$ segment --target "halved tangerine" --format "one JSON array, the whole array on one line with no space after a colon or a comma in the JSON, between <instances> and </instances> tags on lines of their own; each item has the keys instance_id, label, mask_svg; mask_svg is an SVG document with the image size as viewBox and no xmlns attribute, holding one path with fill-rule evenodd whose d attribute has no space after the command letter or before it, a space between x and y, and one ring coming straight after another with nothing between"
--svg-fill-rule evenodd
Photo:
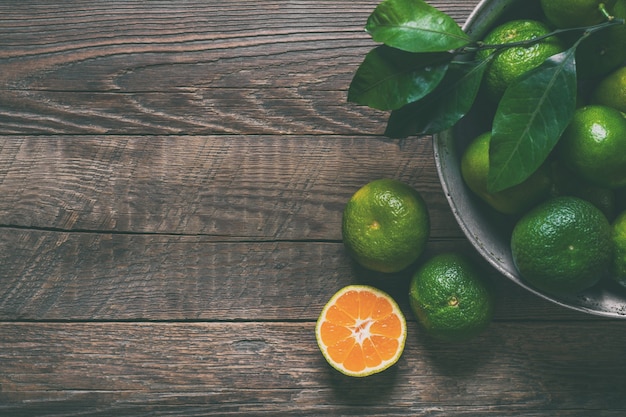
<instances>
[{"instance_id":1,"label":"halved tangerine","mask_svg":"<svg viewBox=\"0 0 626 417\"><path fill-rule=\"evenodd\" d=\"M338 291L323 308L316 325L316 337L321 352L330 365L342 373L349 376L362 377L383 371L397 362L403 351L407 334L405 317L392 297L374 287L363 285L349 285Z\"/></svg>"}]
</instances>

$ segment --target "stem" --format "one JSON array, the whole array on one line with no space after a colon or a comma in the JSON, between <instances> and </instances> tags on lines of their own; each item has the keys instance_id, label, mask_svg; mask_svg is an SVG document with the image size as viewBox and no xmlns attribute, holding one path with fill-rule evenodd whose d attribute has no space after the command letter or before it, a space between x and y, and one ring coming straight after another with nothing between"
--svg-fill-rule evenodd
<instances>
[{"instance_id":1,"label":"stem","mask_svg":"<svg viewBox=\"0 0 626 417\"><path fill-rule=\"evenodd\" d=\"M606 8L606 6L604 3L600 3L598 6L598 8L600 12L607 20L607 21L611 21L615 18L614 17L613 15L612 17Z\"/></svg>"},{"instance_id":2,"label":"stem","mask_svg":"<svg viewBox=\"0 0 626 417\"><path fill-rule=\"evenodd\" d=\"M609 15L602 3L600 6L602 10L608 14L607 21L592 26L558 29L544 35L542 35L532 39L502 44L485 44L481 41L477 41L472 44L462 47L454 51L455 54L459 54L474 53L481 50L489 49L493 49L494 53L506 48L517 47L526 47L532 45L550 37L573 31L583 32L582 37L586 37L590 34L609 27L621 24L624 25L624 19L614 17Z\"/></svg>"}]
</instances>

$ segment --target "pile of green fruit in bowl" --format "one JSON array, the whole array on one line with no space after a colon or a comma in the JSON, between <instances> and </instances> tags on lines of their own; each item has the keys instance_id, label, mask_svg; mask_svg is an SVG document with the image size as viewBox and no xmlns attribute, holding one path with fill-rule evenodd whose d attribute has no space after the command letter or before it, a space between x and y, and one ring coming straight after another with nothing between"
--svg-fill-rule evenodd
<instances>
[{"instance_id":1,"label":"pile of green fruit in bowl","mask_svg":"<svg viewBox=\"0 0 626 417\"><path fill-rule=\"evenodd\" d=\"M543 298L572 309L612 317L626 318L626 23L626 0L482 0L462 27L444 13L422 0L383 0L370 15L365 29L379 45L370 51L356 71L348 93L348 101L390 112L385 134L393 138L433 135L435 156L440 181L457 222L476 250L505 277Z\"/></svg>"}]
</instances>

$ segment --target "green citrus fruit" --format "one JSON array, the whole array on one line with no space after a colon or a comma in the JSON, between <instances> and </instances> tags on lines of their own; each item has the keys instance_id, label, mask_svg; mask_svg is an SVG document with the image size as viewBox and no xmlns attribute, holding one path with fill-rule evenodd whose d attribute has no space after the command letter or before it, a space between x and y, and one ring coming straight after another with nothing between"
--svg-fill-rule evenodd
<instances>
[{"instance_id":1,"label":"green citrus fruit","mask_svg":"<svg viewBox=\"0 0 626 417\"><path fill-rule=\"evenodd\" d=\"M626 287L626 211L623 211L615 220L612 225L613 258L612 278L622 286Z\"/></svg>"},{"instance_id":2,"label":"green citrus fruit","mask_svg":"<svg viewBox=\"0 0 626 417\"><path fill-rule=\"evenodd\" d=\"M602 80L600 82L594 91L591 98L591 102L595 104L608 106L616 109L622 112L626 113L626 66L623 66L610 74Z\"/></svg>"},{"instance_id":3,"label":"green citrus fruit","mask_svg":"<svg viewBox=\"0 0 626 417\"><path fill-rule=\"evenodd\" d=\"M594 25L602 22L605 18L600 9L600 5L603 4L608 8L612 8L616 0L541 0L541 7L547 20L557 28L574 28Z\"/></svg>"},{"instance_id":4,"label":"green citrus fruit","mask_svg":"<svg viewBox=\"0 0 626 417\"><path fill-rule=\"evenodd\" d=\"M552 294L563 294L579 292L596 284L608 270L611 260L611 227L603 213L591 203L575 197L564 196L550 199L534 208L522 217L516 224L512 233L511 242L512 255L516 266L521 276L536 288Z\"/></svg>"},{"instance_id":5,"label":"green citrus fruit","mask_svg":"<svg viewBox=\"0 0 626 417\"><path fill-rule=\"evenodd\" d=\"M405 183L391 179L380 179L371 182L362 187L351 197L343 211L342 226L342 235L344 244L349 254L361 265L372 270L386 273L397 272L407 267L418 259L425 247L430 233L430 218L425 202L417 191Z\"/></svg>"},{"instance_id":6,"label":"green citrus fruit","mask_svg":"<svg viewBox=\"0 0 626 417\"><path fill-rule=\"evenodd\" d=\"M579 45L576 52L576 63L578 75L582 78L595 78L604 76L624 64L626 57L626 25L616 25L603 30L598 31L592 34ZM612 16L623 19L626 18L626 0L618 0L613 7L608 9Z\"/></svg>"},{"instance_id":7,"label":"green citrus fruit","mask_svg":"<svg viewBox=\"0 0 626 417\"><path fill-rule=\"evenodd\" d=\"M577 174L586 180L601 187L618 188L626 185L626 118L617 110L606 106L588 105L576 110L572 119L559 141L558 150L561 160Z\"/></svg>"},{"instance_id":8,"label":"green citrus fruit","mask_svg":"<svg viewBox=\"0 0 626 417\"><path fill-rule=\"evenodd\" d=\"M612 189L595 185L586 181L574 173L562 163L562 161L556 160L551 163L552 171L552 196L572 196L581 198L590 202L600 209L610 222L614 218L617 213L617 200L616 191Z\"/></svg>"},{"instance_id":9,"label":"green citrus fruit","mask_svg":"<svg viewBox=\"0 0 626 417\"><path fill-rule=\"evenodd\" d=\"M550 172L547 165L543 165L524 182L502 191L494 193L488 192L487 181L489 169L489 146L491 138L491 132L486 132L475 138L465 150L461 159L461 173L464 180L470 189L494 209L505 214L518 214L525 211L549 195L551 184Z\"/></svg>"},{"instance_id":10,"label":"green citrus fruit","mask_svg":"<svg viewBox=\"0 0 626 417\"><path fill-rule=\"evenodd\" d=\"M494 296L491 284L482 274L474 263L465 257L454 253L445 253L436 256L424 263L416 272L411 280L409 294L411 308L419 322L427 332L436 338L447 341L459 341L466 340L475 336L484 330L492 320L494 305Z\"/></svg>"},{"instance_id":11,"label":"green citrus fruit","mask_svg":"<svg viewBox=\"0 0 626 417\"><path fill-rule=\"evenodd\" d=\"M626 210L626 187L622 187L615 190L616 198L616 208L617 212L619 212L623 210Z\"/></svg>"},{"instance_id":12,"label":"green citrus fruit","mask_svg":"<svg viewBox=\"0 0 626 417\"><path fill-rule=\"evenodd\" d=\"M498 53L488 65L485 71L483 83L487 96L494 101L498 101L508 86L521 75L538 66L549 57L563 51L563 47L558 37L550 37L527 46L520 46L505 48ZM547 34L551 31L546 25L538 21L530 19L520 19L506 22L490 31L483 40L484 44L489 45L505 44L514 42L527 41ZM477 59L485 59L495 51L489 48L477 52Z\"/></svg>"}]
</instances>

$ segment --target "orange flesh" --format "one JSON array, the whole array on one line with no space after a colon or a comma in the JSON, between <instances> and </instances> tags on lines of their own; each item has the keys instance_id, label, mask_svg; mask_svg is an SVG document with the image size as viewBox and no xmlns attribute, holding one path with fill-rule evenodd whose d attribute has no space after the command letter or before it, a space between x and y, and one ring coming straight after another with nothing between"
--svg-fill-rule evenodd
<instances>
[{"instance_id":1,"label":"orange flesh","mask_svg":"<svg viewBox=\"0 0 626 417\"><path fill-rule=\"evenodd\" d=\"M402 323L390 302L386 299L370 292L351 290L340 296L332 306L328 309L320 328L320 333L323 343L327 348L327 353L331 360L352 372L359 372L369 368L374 368L391 359L396 355L400 346L399 339L402 335Z\"/></svg>"}]
</instances>

